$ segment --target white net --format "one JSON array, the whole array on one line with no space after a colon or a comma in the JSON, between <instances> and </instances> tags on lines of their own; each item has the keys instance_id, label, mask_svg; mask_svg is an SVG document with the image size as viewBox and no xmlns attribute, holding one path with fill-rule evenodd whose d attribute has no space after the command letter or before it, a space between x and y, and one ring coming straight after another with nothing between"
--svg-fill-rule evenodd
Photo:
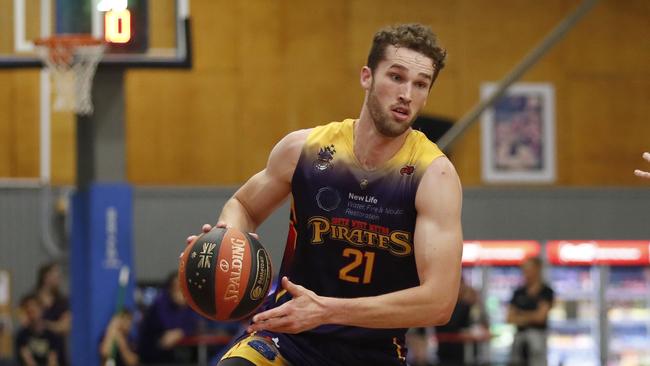
<instances>
[{"instance_id":1,"label":"white net","mask_svg":"<svg viewBox=\"0 0 650 366\"><path fill-rule=\"evenodd\" d=\"M53 109L59 111L73 111L81 115L89 115L93 113L92 94L92 81L98 64L102 57L104 50L104 44L76 44L72 42L60 42L52 41L45 44L37 45L39 55L49 71L54 89L54 96Z\"/></svg>"}]
</instances>

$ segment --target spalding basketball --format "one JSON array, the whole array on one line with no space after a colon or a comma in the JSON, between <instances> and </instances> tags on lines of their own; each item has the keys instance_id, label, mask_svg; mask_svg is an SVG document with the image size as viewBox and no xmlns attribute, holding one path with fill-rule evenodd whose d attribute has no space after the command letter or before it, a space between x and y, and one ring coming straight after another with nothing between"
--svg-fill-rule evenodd
<instances>
[{"instance_id":1,"label":"spalding basketball","mask_svg":"<svg viewBox=\"0 0 650 366\"><path fill-rule=\"evenodd\" d=\"M205 317L217 320L235 320L245 318L256 310L263 302L269 290L272 279L271 259L262 244L252 236L235 229L216 228L202 235L186 248L180 257L179 272L179 283L185 298L190 307Z\"/></svg>"}]
</instances>

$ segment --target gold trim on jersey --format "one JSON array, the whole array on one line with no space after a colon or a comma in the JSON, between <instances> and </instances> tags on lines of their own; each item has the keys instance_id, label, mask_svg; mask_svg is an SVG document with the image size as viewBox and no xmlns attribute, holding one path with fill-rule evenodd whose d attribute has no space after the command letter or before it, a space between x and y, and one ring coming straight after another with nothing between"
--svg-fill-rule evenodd
<instances>
[{"instance_id":1,"label":"gold trim on jersey","mask_svg":"<svg viewBox=\"0 0 650 366\"><path fill-rule=\"evenodd\" d=\"M396 354L400 361L406 361L406 358L403 352L403 348L397 341L397 337L393 337L393 343L396 347Z\"/></svg>"},{"instance_id":2,"label":"gold trim on jersey","mask_svg":"<svg viewBox=\"0 0 650 366\"><path fill-rule=\"evenodd\" d=\"M283 289L279 291L276 296L275 299L276 302L283 296L287 293L287 290L285 289Z\"/></svg>"},{"instance_id":3,"label":"gold trim on jersey","mask_svg":"<svg viewBox=\"0 0 650 366\"><path fill-rule=\"evenodd\" d=\"M337 149L336 155L329 155L328 164L335 165L337 160L342 160L349 164L354 164L362 170L365 170L354 154L354 125L357 121L353 119L346 119L340 122L334 122L313 128L306 141L305 148L316 161L322 149ZM411 130L408 134L403 145L396 154L380 167L368 173L374 175L385 170L400 169L404 166L412 166L421 175L433 160L445 154L421 132L416 130ZM360 176L360 181L365 178Z\"/></svg>"}]
</instances>

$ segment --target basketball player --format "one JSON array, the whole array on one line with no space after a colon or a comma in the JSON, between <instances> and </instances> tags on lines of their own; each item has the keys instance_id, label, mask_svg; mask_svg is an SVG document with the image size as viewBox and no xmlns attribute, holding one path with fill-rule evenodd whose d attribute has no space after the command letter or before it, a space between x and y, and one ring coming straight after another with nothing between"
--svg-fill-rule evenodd
<instances>
[{"instance_id":1,"label":"basketball player","mask_svg":"<svg viewBox=\"0 0 650 366\"><path fill-rule=\"evenodd\" d=\"M650 179L650 172L648 172L638 169L637 169L634 171L635 175L636 175L643 178ZM650 162L650 153L648 152L644 152L642 156L646 161Z\"/></svg>"},{"instance_id":2,"label":"basketball player","mask_svg":"<svg viewBox=\"0 0 650 366\"><path fill-rule=\"evenodd\" d=\"M252 233L289 194L293 197L289 234L281 269L281 286L268 300L264 311L255 315L246 335L233 345L217 365L224 366L277 365L406 365L404 342L406 328L446 324L456 303L460 280L462 245L461 220L461 186L455 169L441 151L421 133L410 128L416 116L426 103L429 92L444 63L445 53L429 28L415 23L381 29L375 35L366 66L361 69L360 82L365 92L365 99L358 119L350 119L288 134L272 149L266 168L249 179L225 205L217 223L217 227L233 227ZM205 225L202 231L209 231L212 227Z\"/></svg>"}]
</instances>

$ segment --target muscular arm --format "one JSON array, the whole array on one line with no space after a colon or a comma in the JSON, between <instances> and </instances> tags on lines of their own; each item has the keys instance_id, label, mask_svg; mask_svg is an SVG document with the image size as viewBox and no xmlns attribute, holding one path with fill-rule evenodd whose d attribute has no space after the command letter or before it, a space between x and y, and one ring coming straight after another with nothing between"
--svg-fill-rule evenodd
<instances>
[{"instance_id":1,"label":"muscular arm","mask_svg":"<svg viewBox=\"0 0 650 366\"><path fill-rule=\"evenodd\" d=\"M291 190L291 180L300 155L302 147L310 130L300 130L291 133L286 136L275 146L270 155L265 169L256 174L245 183L224 206L218 221L218 226L231 226L247 232L254 232L259 225L278 207L289 194Z\"/></svg>"},{"instance_id":2,"label":"muscular arm","mask_svg":"<svg viewBox=\"0 0 650 366\"><path fill-rule=\"evenodd\" d=\"M451 163L445 158L438 158L430 165L421 182L416 197L416 207L418 214L414 238L415 256L420 282L419 286L377 296L357 298L333 298L320 296L283 278L283 286L293 295L293 299L279 307L254 316L254 323L248 330L268 329L294 333L303 331L325 323L357 326L371 328L399 328L445 324L449 319L457 299L460 283L462 244L462 235L460 218L462 194L458 177Z\"/></svg>"}]
</instances>

